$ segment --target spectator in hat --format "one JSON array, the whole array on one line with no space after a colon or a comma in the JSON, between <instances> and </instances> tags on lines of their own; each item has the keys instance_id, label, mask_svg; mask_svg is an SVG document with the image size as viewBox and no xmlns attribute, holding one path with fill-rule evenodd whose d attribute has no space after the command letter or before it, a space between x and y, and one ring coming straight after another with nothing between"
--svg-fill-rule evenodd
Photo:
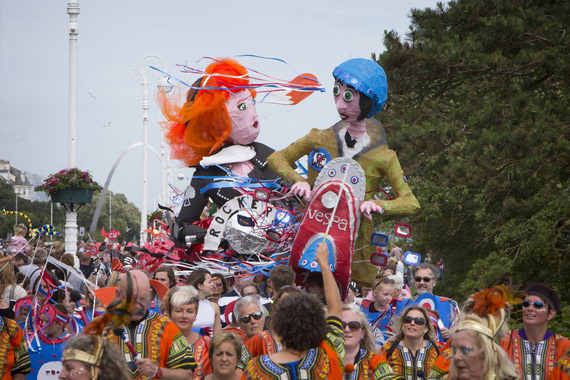
<instances>
[{"instance_id":1,"label":"spectator in hat","mask_svg":"<svg viewBox=\"0 0 570 380\"><path fill-rule=\"evenodd\" d=\"M565 377L568 378L568 370L570 342L566 337L552 332L548 330L548 324L560 311L560 301L557 293L551 288L545 284L537 283L529 286L525 291L526 295L522 304L522 315L524 327L510 332L503 342L503 346L507 352L521 378L531 378L542 379L558 378L555 373L561 374L566 371Z\"/></svg>"}]
</instances>

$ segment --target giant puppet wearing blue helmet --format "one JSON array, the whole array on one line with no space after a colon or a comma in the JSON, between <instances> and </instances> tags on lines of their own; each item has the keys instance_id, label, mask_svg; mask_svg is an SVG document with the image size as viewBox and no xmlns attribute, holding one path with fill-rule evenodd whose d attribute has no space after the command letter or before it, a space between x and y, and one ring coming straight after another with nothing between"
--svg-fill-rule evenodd
<instances>
[{"instance_id":1,"label":"giant puppet wearing blue helmet","mask_svg":"<svg viewBox=\"0 0 570 380\"><path fill-rule=\"evenodd\" d=\"M289 183L296 194L309 199L314 182L324 165L331 160L338 157L349 157L358 162L366 176L366 195L359 208L365 217L360 225L352 265L352 280L370 286L375 276L376 268L369 263L370 255L377 250L375 246L369 245L371 234L375 232L370 213L377 213L385 215L412 215L421 207L408 185L395 152L388 148L384 129L379 121L373 118L382 108L387 98L388 85L385 72L375 61L357 58L348 60L334 69L335 84L333 90L334 100L341 120L328 129L322 130L314 128L304 137L282 150L274 153L268 159L270 167ZM388 181L396 197L391 200L378 200L373 198L385 177ZM290 165L305 155L309 155L308 179L303 178Z\"/></svg>"}]
</instances>

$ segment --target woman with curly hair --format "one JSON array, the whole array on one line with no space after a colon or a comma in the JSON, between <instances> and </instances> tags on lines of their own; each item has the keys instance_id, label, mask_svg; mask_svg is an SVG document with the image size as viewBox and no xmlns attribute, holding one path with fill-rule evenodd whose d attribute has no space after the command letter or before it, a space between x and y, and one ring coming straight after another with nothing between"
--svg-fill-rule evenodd
<instances>
[{"instance_id":1,"label":"woman with curly hair","mask_svg":"<svg viewBox=\"0 0 570 380\"><path fill-rule=\"evenodd\" d=\"M337 286L328 262L328 249L326 244L319 244L316 255L316 260L322 271L326 302L328 311L328 318L325 318L325 312L320 302L315 296L306 293L289 295L275 304L272 309L271 328L282 347L282 351L269 355L264 355L251 359L248 363L242 378L249 379L319 379L323 378L336 379L342 379L344 366L345 345L341 319L342 313L342 304Z\"/></svg>"},{"instance_id":2,"label":"woman with curly hair","mask_svg":"<svg viewBox=\"0 0 570 380\"><path fill-rule=\"evenodd\" d=\"M440 348L435 341L435 329L430 320L427 310L419 306L412 306L407 308L398 319L395 328L395 336L389 340L382 346L381 351L393 369L396 375L410 379L426 377L440 352Z\"/></svg>"},{"instance_id":3,"label":"woman with curly hair","mask_svg":"<svg viewBox=\"0 0 570 380\"><path fill-rule=\"evenodd\" d=\"M281 344L276 340L275 333L270 329L266 330L262 330L246 340L238 366L240 370L244 369L251 358L263 355L270 355L282 350ZM294 286L287 285L280 288L275 297L273 306L281 300L293 294L302 294L302 291Z\"/></svg>"},{"instance_id":4,"label":"woman with curly hair","mask_svg":"<svg viewBox=\"0 0 570 380\"><path fill-rule=\"evenodd\" d=\"M345 358L345 371L344 380L390 379L395 378L393 371L383 355L376 354L376 344L368 322L364 314L359 310L352 306L344 305L342 313L346 349Z\"/></svg>"},{"instance_id":5,"label":"woman with curly hair","mask_svg":"<svg viewBox=\"0 0 570 380\"><path fill-rule=\"evenodd\" d=\"M65 380L69 379L78 380L130 380L131 378L124 358L117 346L109 340L99 336L81 334L70 339L67 343L64 350L62 360L63 367L59 375L59 380Z\"/></svg>"}]
</instances>

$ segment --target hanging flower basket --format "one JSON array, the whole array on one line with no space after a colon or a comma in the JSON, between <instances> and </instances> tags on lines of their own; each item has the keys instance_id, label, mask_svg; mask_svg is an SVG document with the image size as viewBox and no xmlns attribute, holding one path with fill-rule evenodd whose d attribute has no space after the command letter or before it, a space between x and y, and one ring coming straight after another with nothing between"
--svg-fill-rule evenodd
<instances>
[{"instance_id":1,"label":"hanging flower basket","mask_svg":"<svg viewBox=\"0 0 570 380\"><path fill-rule=\"evenodd\" d=\"M91 203L94 189L70 188L63 190L54 192L51 195L52 202L57 203Z\"/></svg>"},{"instance_id":2,"label":"hanging flower basket","mask_svg":"<svg viewBox=\"0 0 570 380\"><path fill-rule=\"evenodd\" d=\"M92 201L93 191L102 189L100 185L94 181L92 177L88 172L80 170L76 168L62 170L49 176L42 185L35 188L36 191L43 191L52 198L52 202L67 203L89 203Z\"/></svg>"}]
</instances>

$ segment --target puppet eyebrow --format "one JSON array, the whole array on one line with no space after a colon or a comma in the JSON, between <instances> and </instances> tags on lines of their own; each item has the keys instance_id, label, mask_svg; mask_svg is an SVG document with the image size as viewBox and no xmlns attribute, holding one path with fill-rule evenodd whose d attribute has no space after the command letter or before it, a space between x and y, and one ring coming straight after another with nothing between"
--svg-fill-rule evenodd
<instances>
[{"instance_id":1,"label":"puppet eyebrow","mask_svg":"<svg viewBox=\"0 0 570 380\"><path fill-rule=\"evenodd\" d=\"M253 98L253 96L250 92L249 96L247 96L244 98L238 100L238 103L242 102L250 98L250 97Z\"/></svg>"}]
</instances>

